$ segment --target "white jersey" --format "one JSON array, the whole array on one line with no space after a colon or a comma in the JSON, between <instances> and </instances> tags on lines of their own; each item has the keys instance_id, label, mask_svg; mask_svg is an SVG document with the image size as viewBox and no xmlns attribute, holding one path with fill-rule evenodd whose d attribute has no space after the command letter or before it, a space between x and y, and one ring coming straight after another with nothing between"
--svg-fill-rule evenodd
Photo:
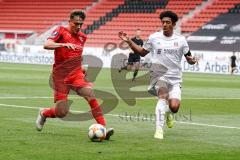
<instances>
[{"instance_id":1,"label":"white jersey","mask_svg":"<svg viewBox=\"0 0 240 160\"><path fill-rule=\"evenodd\" d=\"M186 40L184 36L175 33L170 37L165 37L162 31L160 32L156 32L149 36L149 39L147 40L143 46L144 49L150 52L146 57L145 59L149 59L152 64L152 66L150 69L150 74L151 78L164 80L171 84L174 84L182 82L182 71L181 62L183 55L187 54L188 50L189 52L189 47Z\"/></svg>"}]
</instances>

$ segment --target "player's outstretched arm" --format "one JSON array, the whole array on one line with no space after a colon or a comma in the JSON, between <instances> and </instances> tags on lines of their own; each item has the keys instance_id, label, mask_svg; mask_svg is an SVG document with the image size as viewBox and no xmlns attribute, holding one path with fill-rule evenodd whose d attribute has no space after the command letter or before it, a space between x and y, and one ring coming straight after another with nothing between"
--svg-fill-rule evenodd
<instances>
[{"instance_id":1,"label":"player's outstretched arm","mask_svg":"<svg viewBox=\"0 0 240 160\"><path fill-rule=\"evenodd\" d=\"M54 49L61 47L67 47L67 48L75 50L75 48L76 48L74 44L68 43L57 43L50 39L48 39L44 44L44 49L51 49L49 50Z\"/></svg>"},{"instance_id":2,"label":"player's outstretched arm","mask_svg":"<svg viewBox=\"0 0 240 160\"><path fill-rule=\"evenodd\" d=\"M197 63L197 58L192 56L190 51L189 50L187 54L185 54L185 57L188 63L192 65L196 63Z\"/></svg>"},{"instance_id":3,"label":"player's outstretched arm","mask_svg":"<svg viewBox=\"0 0 240 160\"><path fill-rule=\"evenodd\" d=\"M149 51L145 50L143 47L139 46L132 41L127 35L127 34L122 31L120 32L119 32L118 36L129 45L129 46L134 52L139 54L139 55L143 57L149 53Z\"/></svg>"}]
</instances>

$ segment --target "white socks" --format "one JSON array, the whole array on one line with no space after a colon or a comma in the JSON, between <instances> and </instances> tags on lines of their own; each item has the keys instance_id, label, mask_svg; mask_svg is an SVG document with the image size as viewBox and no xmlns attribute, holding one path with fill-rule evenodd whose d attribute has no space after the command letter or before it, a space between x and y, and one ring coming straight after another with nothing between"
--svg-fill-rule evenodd
<instances>
[{"instance_id":1,"label":"white socks","mask_svg":"<svg viewBox=\"0 0 240 160\"><path fill-rule=\"evenodd\" d=\"M165 113L170 111L167 100L163 99L158 99L158 100L155 111L156 117L156 130L161 129L163 128L165 121Z\"/></svg>"}]
</instances>

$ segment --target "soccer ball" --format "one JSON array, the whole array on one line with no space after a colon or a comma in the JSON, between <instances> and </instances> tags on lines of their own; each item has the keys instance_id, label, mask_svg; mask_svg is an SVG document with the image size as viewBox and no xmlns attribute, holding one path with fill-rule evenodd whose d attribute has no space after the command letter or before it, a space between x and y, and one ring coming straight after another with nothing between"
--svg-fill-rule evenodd
<instances>
[{"instance_id":1,"label":"soccer ball","mask_svg":"<svg viewBox=\"0 0 240 160\"><path fill-rule=\"evenodd\" d=\"M88 132L88 136L91 141L96 142L100 142L104 140L106 136L106 129L103 125L99 124L92 124L89 128Z\"/></svg>"}]
</instances>

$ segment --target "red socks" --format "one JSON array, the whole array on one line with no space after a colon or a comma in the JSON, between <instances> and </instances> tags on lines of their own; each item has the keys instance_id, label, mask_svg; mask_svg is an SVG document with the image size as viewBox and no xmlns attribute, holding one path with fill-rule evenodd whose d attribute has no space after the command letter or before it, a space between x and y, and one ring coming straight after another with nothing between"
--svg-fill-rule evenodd
<instances>
[{"instance_id":1,"label":"red socks","mask_svg":"<svg viewBox=\"0 0 240 160\"><path fill-rule=\"evenodd\" d=\"M103 116L102 110L99 105L96 99L93 99L88 102L91 107L92 114L93 116L97 122L98 123L104 126L106 125L105 120Z\"/></svg>"},{"instance_id":2,"label":"red socks","mask_svg":"<svg viewBox=\"0 0 240 160\"><path fill-rule=\"evenodd\" d=\"M55 107L51 107L53 108L48 108L43 110L42 113L43 116L47 118L47 117L54 118L56 117L56 114Z\"/></svg>"}]
</instances>

